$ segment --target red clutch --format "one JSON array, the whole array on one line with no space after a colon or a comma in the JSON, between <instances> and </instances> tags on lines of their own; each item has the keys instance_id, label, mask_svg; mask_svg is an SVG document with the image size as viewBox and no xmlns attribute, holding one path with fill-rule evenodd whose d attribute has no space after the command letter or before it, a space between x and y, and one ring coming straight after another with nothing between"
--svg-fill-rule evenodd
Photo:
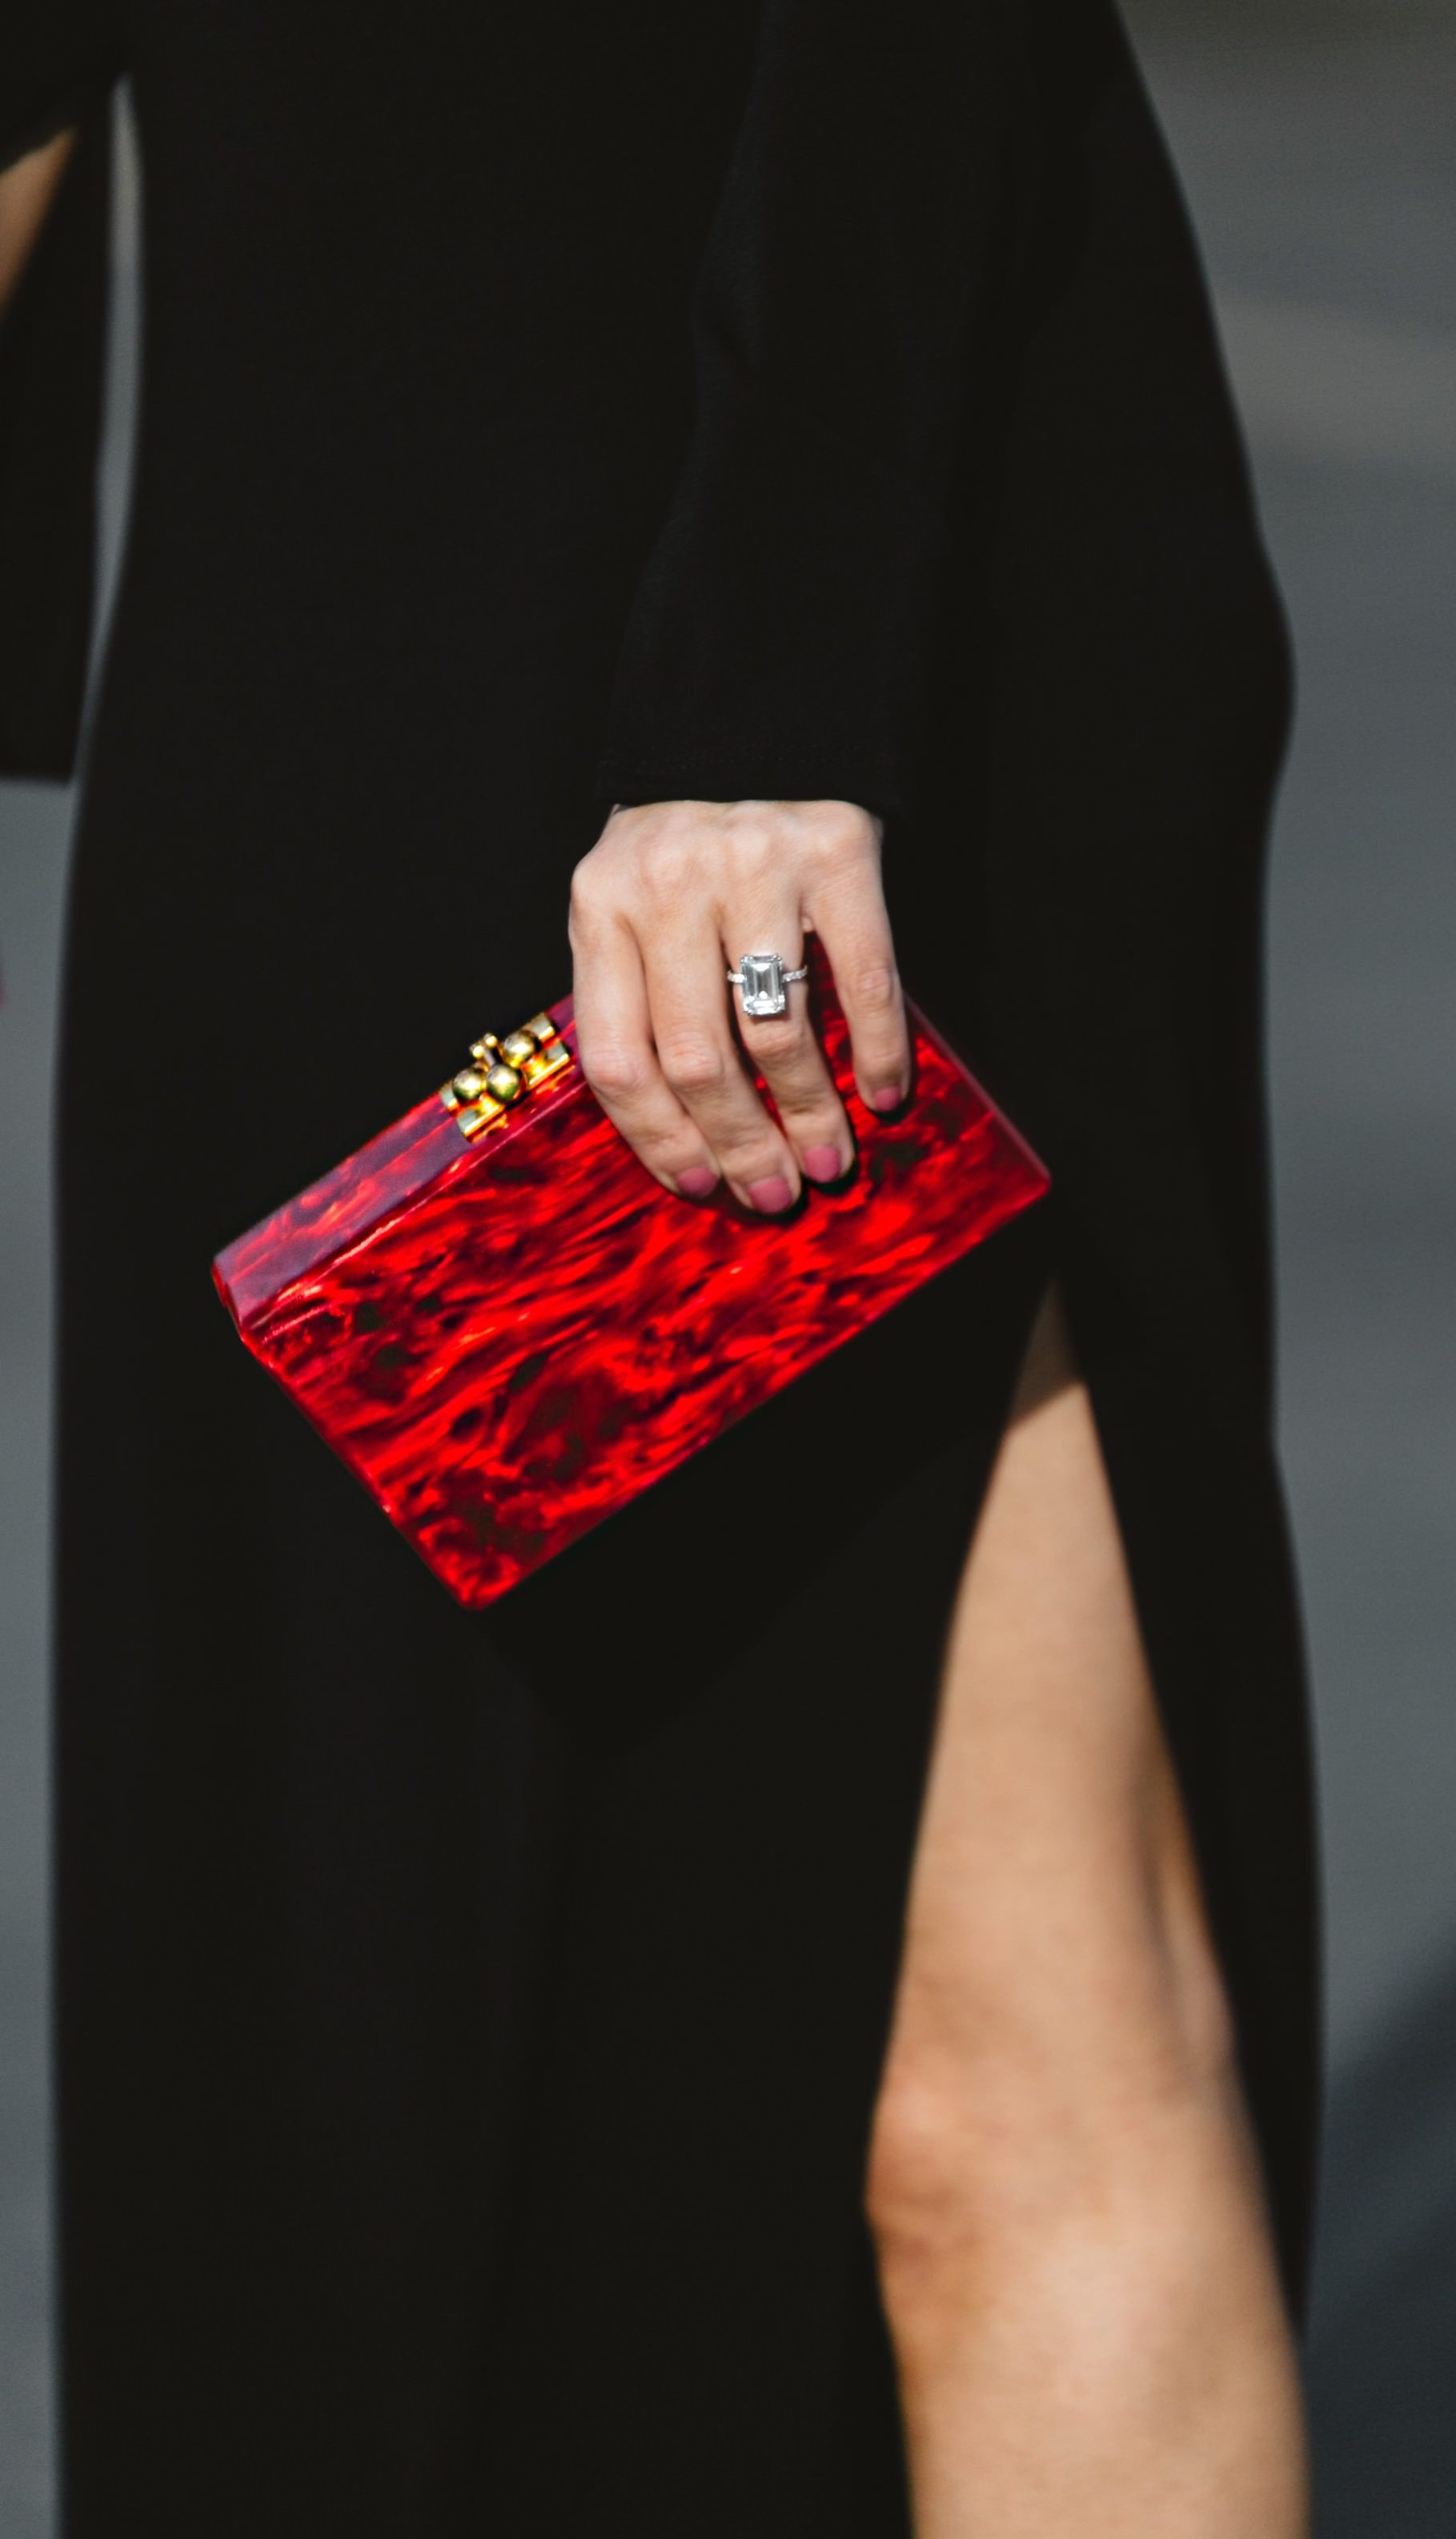
<instances>
[{"instance_id":1,"label":"red clutch","mask_svg":"<svg viewBox=\"0 0 1456 2539\"><path fill-rule=\"evenodd\" d=\"M914 1100L891 1122L869 1116L855 1093L848 1032L823 958L811 944L811 998L825 1053L860 1141L854 1176L830 1191L811 1188L788 1220L751 1216L727 1196L700 1205L671 1197L652 1178L597 1105L577 1062L570 997L500 1042L487 1034L454 1081L219 1255L213 1274L243 1338L463 1606L487 1605L1025 1208L1047 1188L1046 1170L914 1005Z\"/></svg>"}]
</instances>

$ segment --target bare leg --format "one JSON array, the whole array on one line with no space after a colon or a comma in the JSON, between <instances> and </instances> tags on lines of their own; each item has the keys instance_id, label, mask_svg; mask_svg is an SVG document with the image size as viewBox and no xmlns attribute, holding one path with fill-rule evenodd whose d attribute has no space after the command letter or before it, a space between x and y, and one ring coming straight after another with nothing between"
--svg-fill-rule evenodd
<instances>
[{"instance_id":1,"label":"bare leg","mask_svg":"<svg viewBox=\"0 0 1456 2539\"><path fill-rule=\"evenodd\" d=\"M0 172L0 309L5 307L18 284L41 231L71 151L75 135L65 132Z\"/></svg>"},{"instance_id":2,"label":"bare leg","mask_svg":"<svg viewBox=\"0 0 1456 2539\"><path fill-rule=\"evenodd\" d=\"M1053 1300L1042 1315L960 1590L910 1899L906 1951L871 2157L868 2199L902 2389L918 2539L1298 2539L1308 2525L1295 2368L1232 2053L1226 2003L1206 1925L1186 1823L1155 1708L1092 1417Z\"/></svg>"}]
</instances>

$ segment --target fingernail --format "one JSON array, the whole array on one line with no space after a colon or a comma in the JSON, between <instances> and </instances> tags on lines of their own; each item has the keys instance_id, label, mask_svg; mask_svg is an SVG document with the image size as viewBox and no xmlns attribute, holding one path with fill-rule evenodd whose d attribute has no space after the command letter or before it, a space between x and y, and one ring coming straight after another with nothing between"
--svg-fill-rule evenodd
<instances>
[{"instance_id":1,"label":"fingernail","mask_svg":"<svg viewBox=\"0 0 1456 2539\"><path fill-rule=\"evenodd\" d=\"M692 1200L708 1199L718 1187L719 1177L707 1167L693 1167L678 1173L675 1178L677 1188L680 1194Z\"/></svg>"},{"instance_id":2,"label":"fingernail","mask_svg":"<svg viewBox=\"0 0 1456 2539\"><path fill-rule=\"evenodd\" d=\"M783 1175L775 1175L747 1185L747 1194L755 1209L769 1213L783 1212L792 1202L794 1195L790 1182Z\"/></svg>"},{"instance_id":3,"label":"fingernail","mask_svg":"<svg viewBox=\"0 0 1456 2539\"><path fill-rule=\"evenodd\" d=\"M873 1106L877 1112L884 1114L890 1113L900 1108L905 1098L903 1092L899 1088L887 1087L877 1090L873 1096Z\"/></svg>"},{"instance_id":4,"label":"fingernail","mask_svg":"<svg viewBox=\"0 0 1456 2539\"><path fill-rule=\"evenodd\" d=\"M816 1182L832 1181L841 1177L846 1168L838 1146L819 1145L805 1150L802 1159L805 1172Z\"/></svg>"}]
</instances>

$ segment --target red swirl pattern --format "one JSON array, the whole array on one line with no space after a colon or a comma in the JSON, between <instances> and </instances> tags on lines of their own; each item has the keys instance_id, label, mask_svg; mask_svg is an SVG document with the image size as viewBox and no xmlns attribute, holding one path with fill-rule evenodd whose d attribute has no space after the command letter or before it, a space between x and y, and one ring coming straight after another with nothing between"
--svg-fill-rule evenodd
<instances>
[{"instance_id":1,"label":"red swirl pattern","mask_svg":"<svg viewBox=\"0 0 1456 2539\"><path fill-rule=\"evenodd\" d=\"M822 1038L861 1145L856 1175L838 1190L812 1190L787 1222L751 1217L728 1199L692 1206L660 1190L602 1113L578 1069L539 1090L472 1145L433 1098L220 1255L214 1276L244 1339L462 1605L487 1605L1022 1210L1047 1188L1045 1169L915 1008L916 1097L897 1120L870 1119L854 1090L846 1027L818 963L813 987ZM570 999L551 1010L565 1038L573 1039Z\"/></svg>"}]
</instances>

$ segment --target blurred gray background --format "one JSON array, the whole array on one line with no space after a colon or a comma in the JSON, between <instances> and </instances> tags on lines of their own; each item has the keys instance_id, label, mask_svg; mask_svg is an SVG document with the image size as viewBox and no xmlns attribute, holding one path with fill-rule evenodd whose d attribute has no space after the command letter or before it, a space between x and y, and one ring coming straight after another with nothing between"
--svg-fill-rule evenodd
<instances>
[{"instance_id":1,"label":"blurred gray background","mask_svg":"<svg viewBox=\"0 0 1456 2539\"><path fill-rule=\"evenodd\" d=\"M1456 860L1450 850L1456 768L1456 9L1377 0L1134 0L1133 26L1199 222L1255 459L1268 534L1294 623L1302 688L1298 731L1277 829L1271 926L1272 1050L1281 1255L1283 1447L1301 1557L1315 1678L1326 1835L1333 2080L1310 2380L1322 2539L1451 2539L1456 2530L1456 1705L1448 1697L1456 1649ZM0 787L0 2530L7 2539L49 2539L54 2525L48 2260L45 1956L48 1110L70 795L54 788ZM111 553L122 504L133 371L135 190L123 152L105 492Z\"/></svg>"}]
</instances>

